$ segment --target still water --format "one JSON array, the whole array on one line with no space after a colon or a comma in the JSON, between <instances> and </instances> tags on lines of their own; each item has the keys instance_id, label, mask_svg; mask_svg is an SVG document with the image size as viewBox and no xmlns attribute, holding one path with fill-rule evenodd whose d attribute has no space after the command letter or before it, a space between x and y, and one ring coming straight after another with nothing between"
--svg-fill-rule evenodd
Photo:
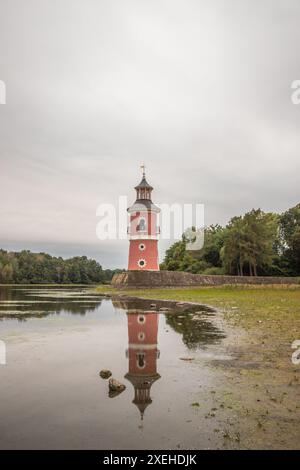
<instances>
[{"instance_id":1,"label":"still water","mask_svg":"<svg viewBox=\"0 0 300 470\"><path fill-rule=\"evenodd\" d=\"M0 449L149 449L208 448L217 444L207 437L213 434L204 415L210 404L201 401L208 389L214 390L217 386L217 376L210 363L224 356L222 345L225 335L214 311L204 306L132 299L112 299L97 295L87 288L19 287L0 287L0 339L6 343L6 365L0 365ZM108 381L99 377L99 371L104 368L112 371L112 377L126 385L124 392L111 398L108 393Z\"/></svg>"}]
</instances>

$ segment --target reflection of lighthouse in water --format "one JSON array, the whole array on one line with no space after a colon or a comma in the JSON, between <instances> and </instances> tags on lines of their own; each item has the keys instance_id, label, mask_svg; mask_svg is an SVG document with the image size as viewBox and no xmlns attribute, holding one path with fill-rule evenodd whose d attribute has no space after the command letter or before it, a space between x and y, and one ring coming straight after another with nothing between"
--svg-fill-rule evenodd
<instances>
[{"instance_id":1,"label":"reflection of lighthouse in water","mask_svg":"<svg viewBox=\"0 0 300 470\"><path fill-rule=\"evenodd\" d=\"M126 354L129 360L129 370L125 377L131 382L134 387L134 396L133 403L139 408L142 420L146 407L153 402L150 395L150 390L153 383L161 377L157 372L157 360L159 356L159 351L157 347L157 340L159 315L153 311L129 310L127 314L128 324L128 332L129 346Z\"/></svg>"}]
</instances>

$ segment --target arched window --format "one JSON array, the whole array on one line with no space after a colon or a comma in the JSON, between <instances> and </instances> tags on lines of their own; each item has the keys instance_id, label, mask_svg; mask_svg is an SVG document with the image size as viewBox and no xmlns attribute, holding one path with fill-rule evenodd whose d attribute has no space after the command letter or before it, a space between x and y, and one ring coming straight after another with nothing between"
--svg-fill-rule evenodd
<instances>
[{"instance_id":1,"label":"arched window","mask_svg":"<svg viewBox=\"0 0 300 470\"><path fill-rule=\"evenodd\" d=\"M138 368L142 369L145 368L146 364L145 357L145 353L140 352L138 353L137 354L137 364Z\"/></svg>"},{"instance_id":2,"label":"arched window","mask_svg":"<svg viewBox=\"0 0 300 470\"><path fill-rule=\"evenodd\" d=\"M143 218L142 217L139 221L139 223L137 227L137 231L145 231L146 229L146 220Z\"/></svg>"}]
</instances>

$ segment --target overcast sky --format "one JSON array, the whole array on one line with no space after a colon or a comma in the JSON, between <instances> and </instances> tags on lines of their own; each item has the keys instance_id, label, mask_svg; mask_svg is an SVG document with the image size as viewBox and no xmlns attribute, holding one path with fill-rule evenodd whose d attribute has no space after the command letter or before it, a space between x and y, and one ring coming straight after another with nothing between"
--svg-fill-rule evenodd
<instances>
[{"instance_id":1,"label":"overcast sky","mask_svg":"<svg viewBox=\"0 0 300 470\"><path fill-rule=\"evenodd\" d=\"M145 160L148 180L155 188L153 202L205 203L205 222L226 224L231 217L257 207L267 211L283 211L299 202L300 146L300 107L291 103L291 82L300 78L300 1L295 0L0 0L0 79L6 83L7 104L0 107L0 247L15 250L25 248L63 256L86 255L96 258L105 267L127 266L128 241L104 242L96 238L96 208L101 203L116 202L118 195L127 195L131 203L134 198L134 187L140 180L140 163Z\"/></svg>"}]
</instances>

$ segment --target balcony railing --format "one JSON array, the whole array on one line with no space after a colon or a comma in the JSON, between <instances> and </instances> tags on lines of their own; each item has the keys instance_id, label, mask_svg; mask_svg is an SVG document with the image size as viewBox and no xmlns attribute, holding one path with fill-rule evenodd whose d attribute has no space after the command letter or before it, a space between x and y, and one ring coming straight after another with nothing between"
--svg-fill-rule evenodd
<instances>
[{"instance_id":1,"label":"balcony railing","mask_svg":"<svg viewBox=\"0 0 300 470\"><path fill-rule=\"evenodd\" d=\"M138 225L135 230L133 228L132 231L130 226L128 226L127 229L127 234L141 234L148 235L148 229L143 230L139 230ZM156 227L155 231L153 232L151 231L150 235L159 235L161 232L160 227Z\"/></svg>"}]
</instances>

